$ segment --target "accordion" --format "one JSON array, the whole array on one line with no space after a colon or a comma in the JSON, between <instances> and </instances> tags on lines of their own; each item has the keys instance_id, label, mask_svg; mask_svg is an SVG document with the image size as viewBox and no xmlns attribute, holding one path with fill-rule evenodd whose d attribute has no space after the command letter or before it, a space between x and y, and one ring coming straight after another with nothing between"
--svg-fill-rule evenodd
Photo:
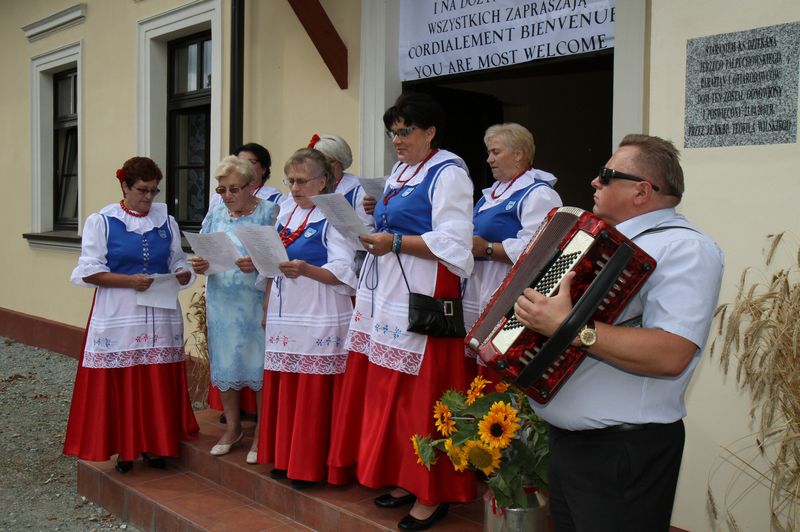
<instances>
[{"instance_id":1,"label":"accordion","mask_svg":"<svg viewBox=\"0 0 800 532\"><path fill-rule=\"evenodd\" d=\"M563 207L552 210L525 251L515 263L464 340L490 368L522 390L536 402L546 405L572 374L586 355L584 350L570 345L582 327L591 319L605 323L612 323L656 267L656 262L616 229L590 213L577 208ZM573 310L550 339L525 327L514 317L514 304L525 288L531 288L549 297L556 292L564 276L571 271L576 272L571 284Z\"/></svg>"}]
</instances>

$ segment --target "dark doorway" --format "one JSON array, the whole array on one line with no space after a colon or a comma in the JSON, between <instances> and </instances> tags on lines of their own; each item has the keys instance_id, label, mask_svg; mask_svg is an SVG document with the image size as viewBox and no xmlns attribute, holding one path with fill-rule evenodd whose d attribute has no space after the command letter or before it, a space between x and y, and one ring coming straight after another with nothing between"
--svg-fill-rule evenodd
<instances>
[{"instance_id":1,"label":"dark doorway","mask_svg":"<svg viewBox=\"0 0 800 532\"><path fill-rule=\"evenodd\" d=\"M403 89L429 93L444 106L448 123L442 146L461 156L469 166L477 197L482 189L493 183L487 163L483 135L488 126L502 122L516 122L528 128L534 135L536 147L534 167L553 173L559 179L556 188L565 204L591 210L593 202L590 181L610 156L612 131L613 51L540 61L488 71L404 83Z\"/></svg>"}]
</instances>

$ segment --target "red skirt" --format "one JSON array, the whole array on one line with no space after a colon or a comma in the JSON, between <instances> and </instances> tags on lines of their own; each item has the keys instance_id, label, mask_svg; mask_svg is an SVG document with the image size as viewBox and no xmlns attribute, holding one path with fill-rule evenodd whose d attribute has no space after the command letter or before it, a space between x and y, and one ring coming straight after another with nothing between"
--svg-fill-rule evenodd
<instances>
[{"instance_id":1,"label":"red skirt","mask_svg":"<svg viewBox=\"0 0 800 532\"><path fill-rule=\"evenodd\" d=\"M314 481L324 480L326 476L326 462L329 447L332 407L337 390L341 383L342 375L323 375L265 371L265 390L269 372L279 376L275 421L271 428L262 418L259 429L259 437L258 458L260 463L273 463L275 468L286 470L288 478L295 480ZM262 405L262 412L268 407L265 395Z\"/></svg>"},{"instance_id":2,"label":"red skirt","mask_svg":"<svg viewBox=\"0 0 800 532\"><path fill-rule=\"evenodd\" d=\"M261 393L262 397L261 409L258 413L259 423L258 446L257 450L258 454L258 462L261 464L268 464L273 463L275 452L275 429L278 409L278 396L280 381L280 372L265 370Z\"/></svg>"},{"instance_id":3,"label":"red skirt","mask_svg":"<svg viewBox=\"0 0 800 532\"><path fill-rule=\"evenodd\" d=\"M476 480L473 472L457 472L446 457L442 456L430 471L418 463L411 441L413 434L436 436L432 407L445 390L452 388L466 390L475 374L474 363L463 355L463 345L459 339L439 338L430 337L418 376L411 375L370 364L367 373L361 436L357 464L357 478L360 483L371 488L398 486L416 495L421 504L433 505L443 502L470 502L476 498Z\"/></svg>"},{"instance_id":4,"label":"red skirt","mask_svg":"<svg viewBox=\"0 0 800 532\"><path fill-rule=\"evenodd\" d=\"M432 505L444 502L470 502L476 498L476 478L473 472L457 472L446 457L442 456L430 471L418 463L411 440L413 434L436 436L433 407L444 391L451 388L466 390L476 373L475 360L465 357L463 339L429 337L418 376L404 373L370 363L365 359L350 366L355 354L350 356L337 417L347 416L347 420L337 419L335 447L344 449L358 433L356 465L356 477L361 484L373 488L392 486L400 487L416 495L421 504ZM460 293L460 279L439 263L434 297L457 297ZM340 452L328 460L338 468L352 464L352 458ZM344 477L345 470L334 471L334 481ZM354 432L346 433L347 424Z\"/></svg>"},{"instance_id":5,"label":"red skirt","mask_svg":"<svg viewBox=\"0 0 800 532\"><path fill-rule=\"evenodd\" d=\"M240 401L240 409L249 414L256 414L258 409L257 407L256 394L262 391L253 391L250 387L246 387L241 390ZM222 411L223 407L219 389L215 386L209 383L208 403L210 408L215 410Z\"/></svg>"},{"instance_id":6,"label":"red skirt","mask_svg":"<svg viewBox=\"0 0 800 532\"><path fill-rule=\"evenodd\" d=\"M119 460L136 460L143 451L158 456L179 456L180 440L196 439L199 428L191 407L187 387L185 362L166 364L140 365L122 368L86 368L80 363L77 370L64 447L64 454L91 461L105 461L115 454L119 454Z\"/></svg>"},{"instance_id":7,"label":"red skirt","mask_svg":"<svg viewBox=\"0 0 800 532\"><path fill-rule=\"evenodd\" d=\"M361 428L364 404L364 385L370 364L366 355L354 352L349 352L346 369L342 381L341 392L336 395L333 407L333 417L330 447L328 458L328 482L332 484L348 484L356 481L355 470L359 452Z\"/></svg>"}]
</instances>

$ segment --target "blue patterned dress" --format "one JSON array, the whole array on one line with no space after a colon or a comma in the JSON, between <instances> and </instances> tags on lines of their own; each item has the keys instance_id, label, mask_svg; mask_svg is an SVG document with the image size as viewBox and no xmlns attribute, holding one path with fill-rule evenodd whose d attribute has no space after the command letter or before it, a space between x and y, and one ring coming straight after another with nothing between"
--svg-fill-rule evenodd
<instances>
[{"instance_id":1,"label":"blue patterned dress","mask_svg":"<svg viewBox=\"0 0 800 532\"><path fill-rule=\"evenodd\" d=\"M206 288L206 302L209 352L211 367L211 383L222 391L241 390L246 387L256 391L261 390L263 378L263 358L265 339L262 323L265 292L255 287L257 272L246 274L236 269L209 275ZM210 211L203 222L201 233L225 232L243 255L247 255L245 248L233 233L236 228L258 225L273 225L278 207L273 203L262 200L250 215L232 219L225 204L218 204Z\"/></svg>"}]
</instances>

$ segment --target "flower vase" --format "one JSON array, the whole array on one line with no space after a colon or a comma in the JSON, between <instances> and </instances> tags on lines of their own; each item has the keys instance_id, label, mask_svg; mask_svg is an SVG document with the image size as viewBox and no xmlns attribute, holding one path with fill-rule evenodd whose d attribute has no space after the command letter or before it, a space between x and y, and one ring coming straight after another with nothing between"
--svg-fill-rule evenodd
<instances>
[{"instance_id":1,"label":"flower vase","mask_svg":"<svg viewBox=\"0 0 800 532\"><path fill-rule=\"evenodd\" d=\"M496 501L491 492L487 490L484 496L484 532L547 532L546 500L537 490L532 489L528 492L528 507L522 508L502 508L497 506Z\"/></svg>"}]
</instances>

